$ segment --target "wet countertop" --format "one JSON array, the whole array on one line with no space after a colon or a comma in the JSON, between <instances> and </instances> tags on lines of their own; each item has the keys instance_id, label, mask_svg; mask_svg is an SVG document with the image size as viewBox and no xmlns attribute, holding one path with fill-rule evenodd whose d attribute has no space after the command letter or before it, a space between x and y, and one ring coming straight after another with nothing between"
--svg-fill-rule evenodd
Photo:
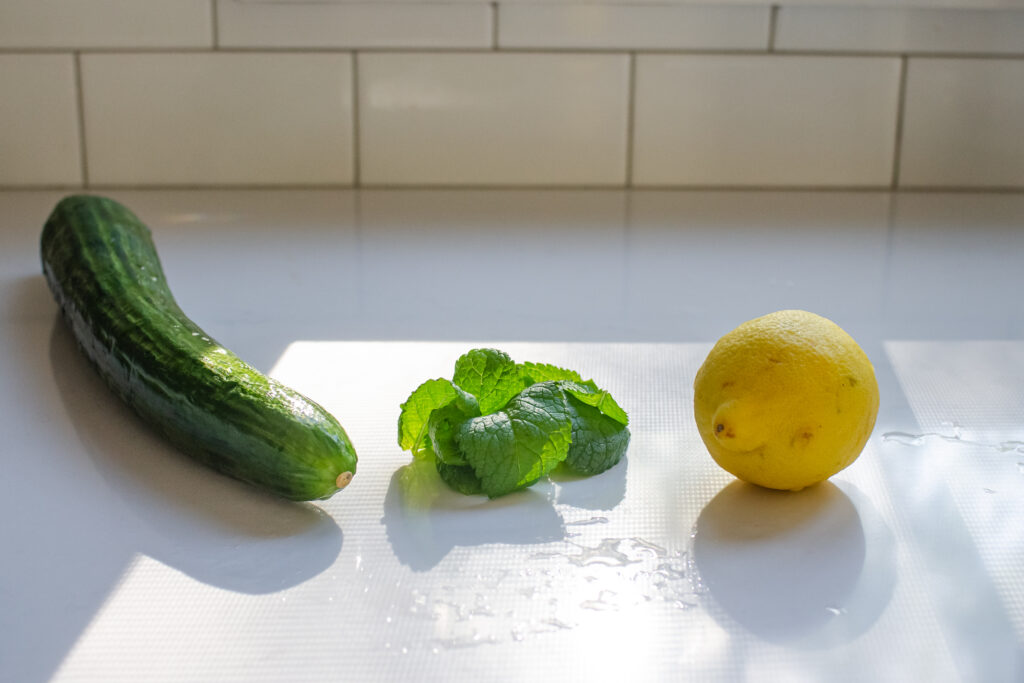
<instances>
[{"instance_id":1,"label":"wet countertop","mask_svg":"<svg viewBox=\"0 0 1024 683\"><path fill-rule=\"evenodd\" d=\"M0 552L0 681L641 680L1020 681L1024 673L1024 194L823 192L183 190L110 192L151 226L172 289L189 317L241 357L322 403L343 422L361 458L353 484L328 501L298 505L275 500L197 466L158 440L110 395L79 355L40 274L38 235L58 191L0 192ZM777 494L737 483L706 454L692 419L692 379L713 341L742 321L782 308L803 308L832 318L859 341L874 363L881 391L879 422L860 460L828 482L798 494ZM480 345L499 346L517 359L559 363L598 379L631 414L632 443L623 463L586 480L558 478L494 501L452 493L396 446L397 407L422 380L448 375L459 354Z\"/></svg>"}]
</instances>

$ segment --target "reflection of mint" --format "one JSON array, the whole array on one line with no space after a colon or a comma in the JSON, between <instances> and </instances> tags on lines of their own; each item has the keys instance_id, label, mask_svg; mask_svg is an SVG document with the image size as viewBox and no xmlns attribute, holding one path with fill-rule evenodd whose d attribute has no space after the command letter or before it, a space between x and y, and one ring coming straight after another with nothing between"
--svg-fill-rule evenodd
<instances>
[{"instance_id":1,"label":"reflection of mint","mask_svg":"<svg viewBox=\"0 0 1024 683\"><path fill-rule=\"evenodd\" d=\"M458 359L452 383L444 379L430 380L419 386L401 407L398 433L400 446L422 459L433 459L440 476L451 488L466 494L484 493L493 498L531 485L563 462L568 469L584 475L599 474L619 462L629 443L628 417L607 391L603 391L591 380L583 380L576 372L551 365L530 363L516 364L505 353L492 349L474 349Z\"/></svg>"}]
</instances>

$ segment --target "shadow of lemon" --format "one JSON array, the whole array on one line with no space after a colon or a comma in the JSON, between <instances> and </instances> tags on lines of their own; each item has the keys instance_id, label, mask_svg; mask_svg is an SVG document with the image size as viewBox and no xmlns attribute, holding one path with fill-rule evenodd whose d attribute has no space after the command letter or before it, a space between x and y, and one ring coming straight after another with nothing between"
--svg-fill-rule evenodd
<instances>
[{"instance_id":1,"label":"shadow of lemon","mask_svg":"<svg viewBox=\"0 0 1024 683\"><path fill-rule=\"evenodd\" d=\"M825 647L854 639L875 621L891 595L894 580L891 535L866 499L847 485L858 499L857 505L842 488L828 481L795 493L775 491L736 481L722 489L703 509L697 521L693 542L693 559L701 592L710 599L707 609L728 628L737 625L768 641L814 647ZM867 537L860 509L868 509L871 531ZM865 572L866 563L874 566L870 574Z\"/></svg>"}]
</instances>

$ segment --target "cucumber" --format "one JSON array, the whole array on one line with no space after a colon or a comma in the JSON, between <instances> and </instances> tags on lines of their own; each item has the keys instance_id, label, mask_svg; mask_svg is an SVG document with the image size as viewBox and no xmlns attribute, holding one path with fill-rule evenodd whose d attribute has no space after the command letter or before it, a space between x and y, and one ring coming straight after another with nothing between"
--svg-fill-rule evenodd
<instances>
[{"instance_id":1,"label":"cucumber","mask_svg":"<svg viewBox=\"0 0 1024 683\"><path fill-rule=\"evenodd\" d=\"M40 237L43 274L80 348L111 389L149 425L188 455L219 472L291 500L326 499L348 484L356 470L357 455L340 423L317 403L254 369L210 337L183 313L170 291L148 228L129 209L110 198L77 194L60 200L47 220Z\"/></svg>"}]
</instances>

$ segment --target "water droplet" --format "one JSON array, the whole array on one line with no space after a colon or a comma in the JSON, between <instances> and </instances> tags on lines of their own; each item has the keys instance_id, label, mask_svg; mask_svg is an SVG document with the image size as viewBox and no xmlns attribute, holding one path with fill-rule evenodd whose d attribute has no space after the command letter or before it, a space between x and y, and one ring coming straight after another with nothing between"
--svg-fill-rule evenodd
<instances>
[{"instance_id":1,"label":"water droplet","mask_svg":"<svg viewBox=\"0 0 1024 683\"><path fill-rule=\"evenodd\" d=\"M573 627L573 625L567 623L555 617L551 617L543 620L541 623L550 626L563 630L571 630Z\"/></svg>"},{"instance_id":2,"label":"water droplet","mask_svg":"<svg viewBox=\"0 0 1024 683\"><path fill-rule=\"evenodd\" d=\"M566 522L564 526L586 526L598 524L609 524L609 519L605 517L596 516L585 519Z\"/></svg>"},{"instance_id":3,"label":"water droplet","mask_svg":"<svg viewBox=\"0 0 1024 683\"><path fill-rule=\"evenodd\" d=\"M835 616L846 614L847 611L846 608L834 606L826 606L826 611Z\"/></svg>"},{"instance_id":4,"label":"water droplet","mask_svg":"<svg viewBox=\"0 0 1024 683\"><path fill-rule=\"evenodd\" d=\"M581 608L597 611L618 610L619 606L608 600L618 594L610 590L601 590L596 599L586 600L580 603Z\"/></svg>"},{"instance_id":5,"label":"water droplet","mask_svg":"<svg viewBox=\"0 0 1024 683\"><path fill-rule=\"evenodd\" d=\"M685 566L679 566L667 562L658 564L655 574L656 573L668 579L684 579L688 575Z\"/></svg>"},{"instance_id":6,"label":"water droplet","mask_svg":"<svg viewBox=\"0 0 1024 683\"><path fill-rule=\"evenodd\" d=\"M626 566L640 561L631 558L625 553L618 549L624 539L612 538L605 538L596 546L588 546L572 542L568 544L578 549L579 553L547 552L533 554L530 559L537 559L562 558L572 564L580 567L595 564L610 566Z\"/></svg>"},{"instance_id":7,"label":"water droplet","mask_svg":"<svg viewBox=\"0 0 1024 683\"><path fill-rule=\"evenodd\" d=\"M918 446L924 443L925 435L917 435L904 432L893 431L882 434L882 440L886 442L895 442L907 446Z\"/></svg>"},{"instance_id":8,"label":"water droplet","mask_svg":"<svg viewBox=\"0 0 1024 683\"><path fill-rule=\"evenodd\" d=\"M474 631L470 636L458 636L449 638L439 639L435 641L439 646L448 649L457 649L474 647L486 644L493 644L497 642L497 638L492 635L485 638L478 631Z\"/></svg>"},{"instance_id":9,"label":"water droplet","mask_svg":"<svg viewBox=\"0 0 1024 683\"><path fill-rule=\"evenodd\" d=\"M651 553L656 557L662 558L667 557L668 551L663 547L640 538L633 538L629 539L633 549L649 551Z\"/></svg>"},{"instance_id":10,"label":"water droplet","mask_svg":"<svg viewBox=\"0 0 1024 683\"><path fill-rule=\"evenodd\" d=\"M986 487L982 489L984 490L984 492L988 494L993 494L997 493L997 491L993 489Z\"/></svg>"},{"instance_id":11,"label":"water droplet","mask_svg":"<svg viewBox=\"0 0 1024 683\"><path fill-rule=\"evenodd\" d=\"M408 654L409 650L408 647L404 647L404 645L401 649L401 653L404 654Z\"/></svg>"}]
</instances>

